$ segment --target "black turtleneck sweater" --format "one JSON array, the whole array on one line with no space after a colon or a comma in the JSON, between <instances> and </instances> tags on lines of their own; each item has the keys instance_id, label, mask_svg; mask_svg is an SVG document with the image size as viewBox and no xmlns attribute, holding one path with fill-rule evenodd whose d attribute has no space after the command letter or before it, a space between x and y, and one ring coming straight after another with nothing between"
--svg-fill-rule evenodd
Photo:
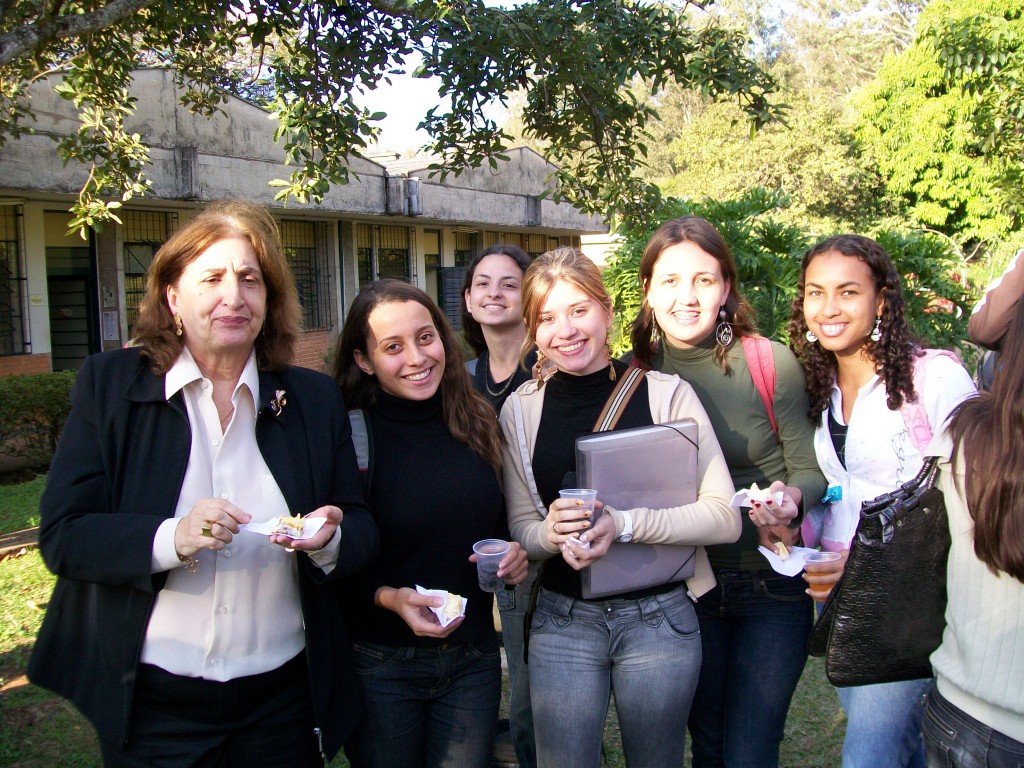
<instances>
[{"instance_id":1,"label":"black turtleneck sweater","mask_svg":"<svg viewBox=\"0 0 1024 768\"><path fill-rule=\"evenodd\" d=\"M440 393L426 401L405 400L381 393L377 404L366 411L372 442L372 476L367 498L380 532L380 556L351 587L357 593L349 595L347 622L352 639L387 645L431 647L441 644L496 639L492 619L492 594L479 591L475 565L468 560L475 542L490 537L509 539L502 492L491 464L449 434L443 415ZM373 605L373 595L380 586L413 588L417 585L430 589L444 589L468 598L466 617L461 626L444 640L416 637L397 613Z\"/></svg>"},{"instance_id":2,"label":"black turtleneck sweater","mask_svg":"<svg viewBox=\"0 0 1024 768\"><path fill-rule=\"evenodd\" d=\"M595 423L616 383L609 378L609 369L605 368L593 374L578 376L559 371L546 381L543 407L532 463L538 490L546 508L559 496L560 489L577 487L575 447L576 438L593 433ZM576 598L582 598L579 573L566 564L560 554L549 559L541 582L545 588ZM652 424L647 383L645 378L626 406L615 430L647 426ZM618 376L623 375L629 366L619 361L613 361Z\"/></svg>"}]
</instances>

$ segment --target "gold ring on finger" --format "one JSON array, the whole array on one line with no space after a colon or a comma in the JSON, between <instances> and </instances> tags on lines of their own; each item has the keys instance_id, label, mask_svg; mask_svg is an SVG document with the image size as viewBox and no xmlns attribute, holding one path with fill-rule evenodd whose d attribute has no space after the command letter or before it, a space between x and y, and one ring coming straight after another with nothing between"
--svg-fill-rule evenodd
<instances>
[{"instance_id":1,"label":"gold ring on finger","mask_svg":"<svg viewBox=\"0 0 1024 768\"><path fill-rule=\"evenodd\" d=\"M204 537L212 537L212 523L208 523L202 526L201 531L201 535Z\"/></svg>"}]
</instances>

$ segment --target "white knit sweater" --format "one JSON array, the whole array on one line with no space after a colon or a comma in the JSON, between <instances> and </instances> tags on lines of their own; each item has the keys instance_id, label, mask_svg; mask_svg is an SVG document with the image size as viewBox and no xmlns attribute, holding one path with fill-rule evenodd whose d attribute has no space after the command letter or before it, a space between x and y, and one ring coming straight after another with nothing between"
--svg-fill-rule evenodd
<instances>
[{"instance_id":1,"label":"white knit sweater","mask_svg":"<svg viewBox=\"0 0 1024 768\"><path fill-rule=\"evenodd\" d=\"M1024 584L1004 573L995 574L975 556L973 545L973 522L964 499L954 483L954 471L960 488L964 488L962 460L954 470L949 460L953 445L946 431L935 438L927 453L944 457L940 462L941 474L939 483L945 497L952 541L947 570L948 602L946 612L947 624L940 647L931 657L939 691L946 699L972 717L1020 742L1024 742Z\"/></svg>"}]
</instances>

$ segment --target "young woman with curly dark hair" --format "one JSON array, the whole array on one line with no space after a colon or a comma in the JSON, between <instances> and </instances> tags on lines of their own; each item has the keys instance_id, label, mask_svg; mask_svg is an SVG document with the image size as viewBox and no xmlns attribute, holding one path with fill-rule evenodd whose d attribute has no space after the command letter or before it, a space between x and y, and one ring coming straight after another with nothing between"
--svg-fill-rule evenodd
<instances>
[{"instance_id":1,"label":"young woman with curly dark hair","mask_svg":"<svg viewBox=\"0 0 1024 768\"><path fill-rule=\"evenodd\" d=\"M861 503L895 489L919 473L932 432L938 432L953 408L976 393L968 373L950 353L923 350L908 329L899 275L885 250L871 238L842 234L823 241L805 254L791 321L791 344L805 366L812 416L819 420L815 435L815 453L829 485L828 504L819 527L804 525L804 544L813 545L818 535L824 548L845 554L837 563L809 567L804 579L815 585L833 584L840 578L858 521ZM930 679L837 689L848 718L843 753L843 767L924 766L920 729L924 696L933 683Z\"/></svg>"}]
</instances>

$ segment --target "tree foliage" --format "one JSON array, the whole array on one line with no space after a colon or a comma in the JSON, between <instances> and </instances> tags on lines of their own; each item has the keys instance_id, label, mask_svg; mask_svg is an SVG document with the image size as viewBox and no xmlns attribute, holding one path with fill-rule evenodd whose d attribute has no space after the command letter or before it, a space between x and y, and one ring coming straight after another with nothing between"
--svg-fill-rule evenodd
<instances>
[{"instance_id":1,"label":"tree foliage","mask_svg":"<svg viewBox=\"0 0 1024 768\"><path fill-rule=\"evenodd\" d=\"M786 118L752 132L733 105L716 103L671 86L650 98L657 103L660 120L650 128L654 136L649 175L665 194L697 199L731 199L755 185L781 190L790 203L777 214L781 220L814 230L864 229L889 212L882 183L872 164L864 159L854 133L850 94L873 77L886 53L902 51L913 41L914 22L925 0L793 0L784 4L769 4L755 0L720 0L711 8L723 25L743 30L750 40L748 51L780 82L780 98L788 104Z\"/></svg>"},{"instance_id":2,"label":"tree foliage","mask_svg":"<svg viewBox=\"0 0 1024 768\"><path fill-rule=\"evenodd\" d=\"M852 131L841 113L829 104L809 102L797 93L790 100L787 123L776 122L753 133L742 128L739 113L728 104L708 104L693 110L690 120L677 122L650 165L652 174L658 168L655 161L665 157L664 174L654 178L666 195L700 199L732 199L754 185L782 191L789 204L776 213L782 220L819 230L833 228L839 222L855 227L868 223L876 211L881 180L860 157Z\"/></svg>"},{"instance_id":3,"label":"tree foliage","mask_svg":"<svg viewBox=\"0 0 1024 768\"><path fill-rule=\"evenodd\" d=\"M862 97L858 133L870 158L876 163L890 193L904 203L912 223L936 229L969 246L1004 237L1019 224L1023 201L1017 188L1021 175L1021 154L1012 150L1015 134L1011 123L1004 122L1009 154L996 149L1003 137L994 138L999 111L1015 103L1016 114L1021 114L1022 82L1020 78L1020 23L1016 25L1017 62L1003 69L1005 36L995 35L996 43L987 55L981 51L956 53L952 43L978 31L981 16L994 23L994 6L1014 6L1019 20L1020 3L967 0L936 0L921 14L918 38L907 51L886 61L873 84ZM1005 75L1012 88L1002 89L994 83ZM935 43L942 41L942 55Z\"/></svg>"},{"instance_id":4,"label":"tree foliage","mask_svg":"<svg viewBox=\"0 0 1024 768\"><path fill-rule=\"evenodd\" d=\"M621 229L622 244L605 269L604 278L614 303L617 330L614 350L617 355L629 350L629 328L643 301L638 277L640 260L650 236L662 222L688 213L706 218L722 233L736 261L741 291L754 308L760 333L787 343L788 327L804 252L824 236L780 220L779 213L788 201L778 193L755 187L732 199L698 201L667 197L650 225ZM949 239L926 232L892 228L865 231L888 251L902 277L911 329L927 346L953 349L961 346L966 335L966 323L974 298L963 279L962 259Z\"/></svg>"},{"instance_id":5,"label":"tree foliage","mask_svg":"<svg viewBox=\"0 0 1024 768\"><path fill-rule=\"evenodd\" d=\"M627 86L648 80L655 89L672 82L712 97L734 99L756 125L773 118L773 81L743 54L743 37L708 21L699 4L610 0L529 2L510 9L489 7L481 0L329 0L314 3L303 0L188 0L174 4L147 0L58 0L42 4L19 0L0 19L0 142L32 128L30 87L42 74L63 73L59 94L74 104L80 116L80 130L57 147L64 160L83 162L92 172L75 205L76 223L94 224L124 200L146 192L147 149L143 138L127 129L135 105L128 92L133 68L162 64L175 69L186 107L207 115L221 106L228 94L267 96L288 161L296 168L289 179L278 181L280 199L320 200L330 185L347 180L345 158L376 137L375 116L359 106L358 93L381 86L412 53L422 62L415 75L440 78L440 94L451 99L451 110L431 109L420 124L432 138L430 149L444 159L441 175L500 160L511 139L488 115L485 107L518 90L525 92L524 128L561 167L558 192L586 211L633 216L657 203L658 191L635 172L643 164L648 123L657 112L651 105L639 103Z\"/></svg>"},{"instance_id":6,"label":"tree foliage","mask_svg":"<svg viewBox=\"0 0 1024 768\"><path fill-rule=\"evenodd\" d=\"M968 5L962 4L952 8L950 15L928 15L921 37L935 49L937 57L947 76L974 100L973 122L978 135L984 138L983 150L988 160L1001 170L1001 186L1011 208L1017 211L1024 209L1024 95L1024 5L1018 0L979 0Z\"/></svg>"}]
</instances>

